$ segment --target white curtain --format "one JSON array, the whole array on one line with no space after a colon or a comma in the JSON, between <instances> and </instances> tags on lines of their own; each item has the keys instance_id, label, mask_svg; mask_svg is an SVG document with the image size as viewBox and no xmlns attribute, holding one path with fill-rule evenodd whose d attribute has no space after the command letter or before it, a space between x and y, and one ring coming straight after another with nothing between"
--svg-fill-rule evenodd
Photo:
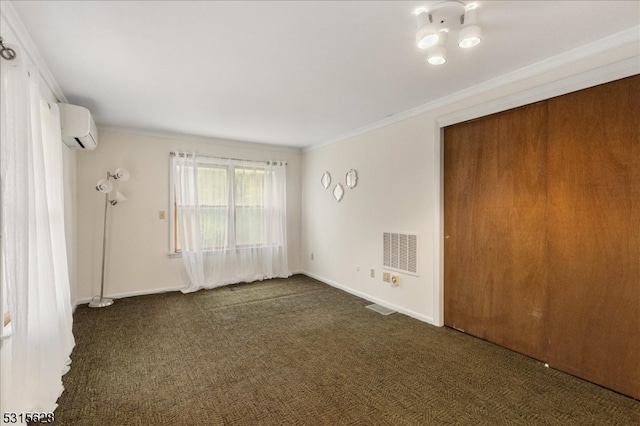
<instances>
[{"instance_id":1,"label":"white curtain","mask_svg":"<svg viewBox=\"0 0 640 426\"><path fill-rule=\"evenodd\" d=\"M1 60L1 129L0 171L2 202L1 210L2 226L2 266L3 306L11 315L10 327L3 328L1 402L3 412L51 412L57 407L56 402L63 390L62 375L68 370L74 342L72 331L72 315L64 229L62 150L58 106L54 103L50 105L40 97L37 69L23 62L25 55L16 48L17 58L13 61Z\"/></svg>"},{"instance_id":2,"label":"white curtain","mask_svg":"<svg viewBox=\"0 0 640 426\"><path fill-rule=\"evenodd\" d=\"M258 162L204 157L200 157L193 153L175 153L172 167L178 223L179 245L188 279L182 291L186 293L205 288L212 288L234 283L290 276L287 257L286 210L286 164L282 162Z\"/></svg>"}]
</instances>

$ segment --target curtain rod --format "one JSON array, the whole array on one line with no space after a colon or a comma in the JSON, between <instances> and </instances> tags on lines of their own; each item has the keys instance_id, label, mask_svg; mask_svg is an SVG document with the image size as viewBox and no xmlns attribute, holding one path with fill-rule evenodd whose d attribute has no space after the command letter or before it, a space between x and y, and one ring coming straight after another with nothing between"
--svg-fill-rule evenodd
<instances>
[{"instance_id":1,"label":"curtain rod","mask_svg":"<svg viewBox=\"0 0 640 426\"><path fill-rule=\"evenodd\" d=\"M224 157L219 157L205 156L196 154L196 156L208 158L237 161L246 162L267 163L271 162L276 163L283 163L284 165L288 165L287 161L277 160L251 160L234 158ZM173 156L180 155L188 157L194 155L191 153L178 153L171 150L170 155Z\"/></svg>"}]
</instances>

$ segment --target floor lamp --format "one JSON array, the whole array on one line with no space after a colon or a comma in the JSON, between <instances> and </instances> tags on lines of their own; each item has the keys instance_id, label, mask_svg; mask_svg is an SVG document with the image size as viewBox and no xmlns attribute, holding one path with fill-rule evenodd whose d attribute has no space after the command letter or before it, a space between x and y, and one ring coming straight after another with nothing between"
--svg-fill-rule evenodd
<instances>
[{"instance_id":1,"label":"floor lamp","mask_svg":"<svg viewBox=\"0 0 640 426\"><path fill-rule=\"evenodd\" d=\"M107 170L107 178L99 180L96 185L96 190L105 194L104 215L103 235L102 254L102 265L101 280L100 295L93 297L88 306L92 308L100 308L112 305L114 301L112 299L104 297L105 260L106 252L107 219L108 209L109 205L114 206L118 203L128 200L117 190L113 199L109 199L109 195L113 190L113 185L110 179L122 181L127 181L129 178L129 172L125 169L119 168L112 174Z\"/></svg>"}]
</instances>

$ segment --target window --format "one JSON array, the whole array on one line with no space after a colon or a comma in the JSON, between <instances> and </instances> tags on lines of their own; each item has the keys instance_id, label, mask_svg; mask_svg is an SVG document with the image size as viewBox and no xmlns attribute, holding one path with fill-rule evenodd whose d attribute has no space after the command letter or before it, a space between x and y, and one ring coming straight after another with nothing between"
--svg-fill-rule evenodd
<instances>
[{"instance_id":1,"label":"window","mask_svg":"<svg viewBox=\"0 0 640 426\"><path fill-rule=\"evenodd\" d=\"M236 167L234 170L234 182L232 186L235 192L234 196L235 228L236 246L257 245L264 245L263 219L264 213L264 194L265 170L260 170Z\"/></svg>"},{"instance_id":2,"label":"window","mask_svg":"<svg viewBox=\"0 0 640 426\"><path fill-rule=\"evenodd\" d=\"M228 183L227 185L228 173L225 167L208 164L198 164L197 179L197 185L199 206L201 217L201 225L202 247L207 250L224 248L228 246L227 229L228 223L227 216L228 196L227 191ZM176 233L179 249L179 239L178 214L176 211Z\"/></svg>"},{"instance_id":3,"label":"window","mask_svg":"<svg viewBox=\"0 0 640 426\"><path fill-rule=\"evenodd\" d=\"M266 167L266 163L228 160L215 158L197 157L195 179L196 195L193 199L193 206L186 202L179 206L176 200L174 186L172 182L173 216L171 223L173 227L171 247L173 253L181 252L179 218L180 212L198 210L199 228L192 231L198 234L202 250L223 250L261 246L280 243L269 238L265 228L267 208L265 200L265 192L269 185L274 173Z\"/></svg>"}]
</instances>

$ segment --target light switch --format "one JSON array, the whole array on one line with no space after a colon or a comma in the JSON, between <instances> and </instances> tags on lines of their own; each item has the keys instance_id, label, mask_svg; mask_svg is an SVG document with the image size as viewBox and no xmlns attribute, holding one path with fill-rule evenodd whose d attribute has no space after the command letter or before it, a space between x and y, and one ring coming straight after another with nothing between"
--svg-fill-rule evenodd
<instances>
[{"instance_id":1,"label":"light switch","mask_svg":"<svg viewBox=\"0 0 640 426\"><path fill-rule=\"evenodd\" d=\"M163 211L159 211L159 219L164 220L166 217L166 213L163 209Z\"/></svg>"}]
</instances>

